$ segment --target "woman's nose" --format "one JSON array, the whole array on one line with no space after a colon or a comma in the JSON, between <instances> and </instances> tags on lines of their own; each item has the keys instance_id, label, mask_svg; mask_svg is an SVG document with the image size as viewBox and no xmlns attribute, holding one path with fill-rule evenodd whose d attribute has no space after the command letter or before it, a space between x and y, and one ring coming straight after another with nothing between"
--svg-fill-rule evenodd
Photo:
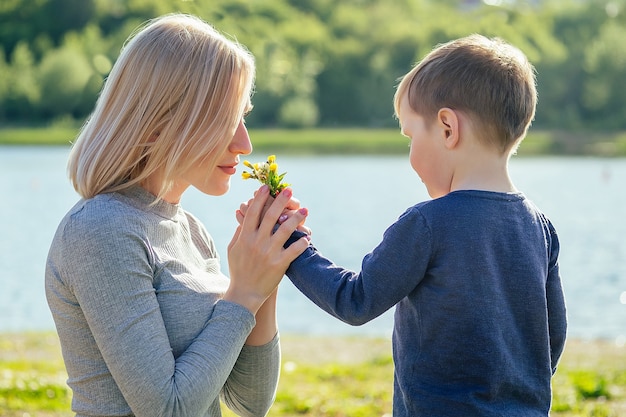
<instances>
[{"instance_id":1,"label":"woman's nose","mask_svg":"<svg viewBox=\"0 0 626 417\"><path fill-rule=\"evenodd\" d=\"M250 154L252 151L252 146L248 132L246 127L243 121L240 122L236 130L230 145L229 149L232 153L241 154Z\"/></svg>"}]
</instances>

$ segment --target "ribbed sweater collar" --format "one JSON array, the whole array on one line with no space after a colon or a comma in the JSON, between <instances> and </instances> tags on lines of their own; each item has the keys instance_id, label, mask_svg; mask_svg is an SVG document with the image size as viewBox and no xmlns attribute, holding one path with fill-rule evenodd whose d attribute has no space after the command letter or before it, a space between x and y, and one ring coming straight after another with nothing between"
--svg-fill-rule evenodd
<instances>
[{"instance_id":1,"label":"ribbed sweater collar","mask_svg":"<svg viewBox=\"0 0 626 417\"><path fill-rule=\"evenodd\" d=\"M156 196L152 194L140 186L137 185L121 191L117 193L119 195L120 199L137 208L143 211L151 212L168 219L173 219L182 209L179 204L172 204L160 199L155 203Z\"/></svg>"}]
</instances>

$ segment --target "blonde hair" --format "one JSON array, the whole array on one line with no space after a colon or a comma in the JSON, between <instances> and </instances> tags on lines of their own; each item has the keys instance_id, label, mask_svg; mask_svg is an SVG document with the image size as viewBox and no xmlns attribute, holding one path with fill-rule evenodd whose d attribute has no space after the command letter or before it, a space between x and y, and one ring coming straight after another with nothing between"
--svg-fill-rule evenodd
<instances>
[{"instance_id":1,"label":"blonde hair","mask_svg":"<svg viewBox=\"0 0 626 417\"><path fill-rule=\"evenodd\" d=\"M434 49L407 74L403 77L397 88L394 99L394 107L397 116L402 98L407 95L411 109L428 120L433 120L439 110L445 107L464 112L470 115L474 127L483 131L479 137L485 140L485 144L495 146L503 153L514 151L524 137L534 117L537 99L535 72L534 68L520 50L497 38L491 39L475 34L440 45Z\"/></svg>"},{"instance_id":2,"label":"blonde hair","mask_svg":"<svg viewBox=\"0 0 626 417\"><path fill-rule=\"evenodd\" d=\"M68 172L75 189L84 199L103 193L118 191L140 183L155 172L160 172L164 180L158 197L162 197L170 188L175 178L203 159L216 160L228 146L242 117L251 107L255 69L253 56L242 46L219 33L209 24L196 17L182 14L169 14L148 22L130 36L106 81L91 117L84 125L70 153Z\"/></svg>"}]
</instances>

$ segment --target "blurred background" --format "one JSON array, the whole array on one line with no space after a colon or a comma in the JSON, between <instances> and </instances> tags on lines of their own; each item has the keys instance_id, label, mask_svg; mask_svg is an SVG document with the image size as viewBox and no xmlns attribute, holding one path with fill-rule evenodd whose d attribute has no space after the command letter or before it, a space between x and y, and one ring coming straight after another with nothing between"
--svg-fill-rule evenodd
<instances>
[{"instance_id":1,"label":"blurred background","mask_svg":"<svg viewBox=\"0 0 626 417\"><path fill-rule=\"evenodd\" d=\"M284 142L249 157L263 161L269 152L278 154L299 199L312 211L308 221L315 231L315 244L325 253L348 268L359 269L361 258L379 242L383 231L409 206L429 197L407 162L407 140L400 137L391 102L398 79L437 44L472 33L498 36L519 47L537 67L539 101L535 123L511 166L515 183L551 217L561 235L563 284L570 304L570 336L585 339L607 339L626 346L626 225L624 221L626 157L626 140L626 0L517 0L210 0L0 0L0 193L10 198L0 206L0 331L47 330L54 328L43 293L43 275L47 248L60 219L78 198L65 177L65 165L72 137L92 110L103 83L129 34L147 20L172 11L196 14L250 49L257 61L255 109L246 119L257 152L257 138L285 136ZM352 329L320 312L285 280L280 313L282 329L292 333L389 335L392 327L391 313L367 326ZM230 193L216 202L194 191L186 194L185 207L203 220L216 241L223 259L235 225L233 211L257 187L234 179ZM50 136L62 126L61 147L18 145L33 135ZM359 156L331 144L347 138L361 144L371 141L380 144ZM309 155L323 142L330 142L331 155ZM305 142L313 144L300 156L297 148ZM2 142L8 136L13 146Z\"/></svg>"},{"instance_id":2,"label":"blurred background","mask_svg":"<svg viewBox=\"0 0 626 417\"><path fill-rule=\"evenodd\" d=\"M510 166L514 183L553 220L561 241L560 266L568 307L569 337L565 358L555 378L553 412L564 417L611 417L626 416L626 191L626 0L91 0L0 0L0 194L4 197L0 205L0 416L69 416L70 395L44 290L44 270L48 248L60 220L79 198L67 180L66 163L70 143L93 108L101 87L129 34L147 20L173 11L196 14L250 49L258 63L254 109L246 119L256 151L246 158L255 163L274 153L297 197L311 211L306 224L314 230L313 243L326 255L344 267L359 269L362 257L380 242L383 232L409 206L430 197L408 163L408 141L400 135L391 102L399 78L436 45L472 33L501 37L521 49L536 67L539 97L536 120ZM361 327L350 327L320 311L284 278L279 293L279 322L282 334L293 338L284 343L290 370L298 363L298 372L282 374L282 384L272 416L380 416L390 411L391 358L360 363L347 370L332 364L337 373L356 376L348 380L325 377L327 371L299 366L314 351L328 361L375 349L368 335L388 341L393 327L393 310ZM181 204L202 220L216 242L226 271L226 248L236 226L234 210L251 196L258 184L234 176L229 193L217 199L190 189ZM310 387L295 377L310 374ZM372 401L371 392L380 392L384 401ZM334 412L332 398L341 399ZM383 383L384 388L370 388L373 383ZM386 376L371 373L381 368Z\"/></svg>"},{"instance_id":3,"label":"blurred background","mask_svg":"<svg viewBox=\"0 0 626 417\"><path fill-rule=\"evenodd\" d=\"M540 99L534 128L541 129L600 132L626 129L626 47L626 1L619 0L250 0L1 0L0 5L0 126L81 121L89 114L104 80L128 35L145 20L174 11L189 12L200 16L248 47L257 59L257 91L254 98L255 109L247 119L250 127L303 127L328 126L395 127L391 103L397 79L437 44L472 33L501 37L519 47L537 68Z\"/></svg>"}]
</instances>

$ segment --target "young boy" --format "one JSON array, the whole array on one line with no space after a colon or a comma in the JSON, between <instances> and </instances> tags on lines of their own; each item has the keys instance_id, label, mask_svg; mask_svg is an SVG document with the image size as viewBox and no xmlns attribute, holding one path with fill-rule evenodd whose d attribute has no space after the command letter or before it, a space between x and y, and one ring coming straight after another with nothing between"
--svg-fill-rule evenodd
<instances>
[{"instance_id":1,"label":"young boy","mask_svg":"<svg viewBox=\"0 0 626 417\"><path fill-rule=\"evenodd\" d=\"M548 416L551 403L551 380L564 346L566 334L566 313L558 266L559 241L551 222L513 185L508 172L508 160L523 139L534 116L536 101L534 69L519 50L500 40L473 35L438 46L401 80L393 102L403 135L410 139L410 163L423 181L432 199L409 208L385 233L382 242L363 259L361 273L343 269L322 256L312 245L292 263L286 274L303 293L325 311L352 325L364 324L396 305L393 343L395 367L393 417L441 416Z\"/></svg>"}]
</instances>

